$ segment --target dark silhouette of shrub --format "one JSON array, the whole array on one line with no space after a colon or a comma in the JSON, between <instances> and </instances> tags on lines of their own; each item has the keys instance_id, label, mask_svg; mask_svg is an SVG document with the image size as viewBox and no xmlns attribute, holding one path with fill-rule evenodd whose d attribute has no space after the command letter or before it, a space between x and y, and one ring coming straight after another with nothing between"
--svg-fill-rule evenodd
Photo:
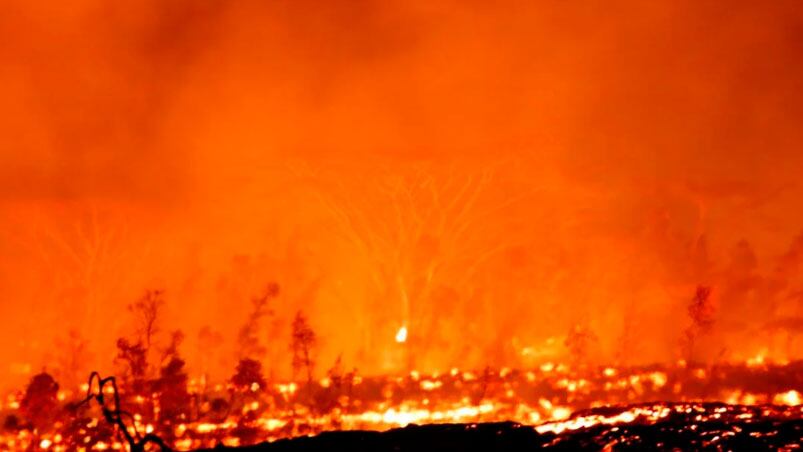
<instances>
[{"instance_id":1,"label":"dark silhouette of shrub","mask_svg":"<svg viewBox=\"0 0 803 452\"><path fill-rule=\"evenodd\" d=\"M134 315L137 325L137 333L141 340L146 351L150 350L155 336L160 330L159 319L159 315L165 303L162 290L148 290L140 299L128 306L129 311Z\"/></svg>"},{"instance_id":2,"label":"dark silhouette of shrub","mask_svg":"<svg viewBox=\"0 0 803 452\"><path fill-rule=\"evenodd\" d=\"M132 343L127 339L123 338L119 338L117 342L117 348L118 352L115 360L126 365L126 376L131 380L136 381L143 380L146 376L148 364L147 363L147 351L144 345L140 342Z\"/></svg>"},{"instance_id":3,"label":"dark silhouette of shrub","mask_svg":"<svg viewBox=\"0 0 803 452\"><path fill-rule=\"evenodd\" d=\"M57 416L59 409L58 395L59 385L52 376L45 372L43 372L34 376L27 387L23 398L20 405L20 412L27 421L31 423L33 427L40 431L44 431L52 427L53 423Z\"/></svg>"},{"instance_id":4,"label":"dark silhouette of shrub","mask_svg":"<svg viewBox=\"0 0 803 452\"><path fill-rule=\"evenodd\" d=\"M266 382L262 372L262 366L260 362L256 360L247 358L244 358L239 361L234 375L231 380L232 384L239 389L244 391L253 389L253 385L258 385L258 391L263 391L266 387Z\"/></svg>"},{"instance_id":5,"label":"dark silhouette of shrub","mask_svg":"<svg viewBox=\"0 0 803 452\"><path fill-rule=\"evenodd\" d=\"M184 369L185 363L182 359L177 356L173 356L170 360L161 370L160 377L155 385L158 395L160 410L160 416L163 421L174 424L186 421L190 413L191 403L191 399L188 389L188 377Z\"/></svg>"}]
</instances>

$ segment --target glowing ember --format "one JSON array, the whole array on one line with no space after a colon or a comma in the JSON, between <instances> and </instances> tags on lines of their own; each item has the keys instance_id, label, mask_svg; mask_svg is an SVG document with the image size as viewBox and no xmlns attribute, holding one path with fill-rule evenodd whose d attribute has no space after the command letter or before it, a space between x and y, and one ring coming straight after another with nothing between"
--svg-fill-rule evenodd
<instances>
[{"instance_id":1,"label":"glowing ember","mask_svg":"<svg viewBox=\"0 0 803 452\"><path fill-rule=\"evenodd\" d=\"M773 402L777 404L781 404L791 406L798 406L803 404L802 398L801 400L801 394L795 390L791 390L780 394L777 394L773 400Z\"/></svg>"},{"instance_id":2,"label":"glowing ember","mask_svg":"<svg viewBox=\"0 0 803 452\"><path fill-rule=\"evenodd\" d=\"M757 416L756 411L737 407L751 404L764 413L795 419L803 418L798 378L803 371L803 361L780 365L767 362L759 369L750 363L707 366L692 364L640 367L607 367L575 369L559 363L521 371L513 369L466 371L454 368L445 373L425 373L414 370L402 376L369 376L332 374L317 381L250 384L237 388L230 385L193 386L185 412L170 422L168 401L156 386L151 394L132 393L124 383L121 403L133 411L130 432L153 433L167 439L176 450L213 447L217 444L242 445L332 430L382 430L414 424L465 423L511 421L536 426L537 432L560 434L599 425L654 423L674 413L699 416L700 421L725 416L741 419ZM0 437L0 448L20 450L35 444L41 449L65 451L79 445L94 450L118 449L123 445L94 406L74 411L61 411L57 405L67 406L80 392L59 391L50 428L37 432L24 423L6 421L6 430ZM21 393L10 394L3 410L7 419L23 417ZM584 411L597 407L655 401L666 400L633 408L603 410L588 414ZM740 403L711 410L697 404L702 401Z\"/></svg>"},{"instance_id":3,"label":"glowing ember","mask_svg":"<svg viewBox=\"0 0 803 452\"><path fill-rule=\"evenodd\" d=\"M403 327L400 327L395 336L395 341L398 343L405 343L407 339L408 334L407 327L405 326L401 326Z\"/></svg>"}]
</instances>

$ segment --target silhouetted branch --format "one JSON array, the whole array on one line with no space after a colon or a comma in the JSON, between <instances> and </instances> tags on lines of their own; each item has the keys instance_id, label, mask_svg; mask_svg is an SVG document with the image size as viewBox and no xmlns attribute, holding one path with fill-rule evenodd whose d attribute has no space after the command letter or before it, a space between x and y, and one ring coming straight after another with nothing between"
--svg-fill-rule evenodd
<instances>
[{"instance_id":1,"label":"silhouetted branch","mask_svg":"<svg viewBox=\"0 0 803 452\"><path fill-rule=\"evenodd\" d=\"M129 413L121 409L120 397L118 387L114 376L102 378L97 371L93 371L90 375L88 383L87 396L79 405L87 404L93 400L97 401L101 408L104 417L106 421L116 426L122 433L125 440L129 445L131 452L144 452L146 446L150 443L157 445L163 451L172 451L172 449L166 445L162 439L153 434L147 434L143 436L138 432L133 416ZM112 389L112 407L108 407L106 396L104 389L108 384ZM125 417L130 421L132 433L126 425ZM97 393L93 392L93 384L97 379Z\"/></svg>"}]
</instances>

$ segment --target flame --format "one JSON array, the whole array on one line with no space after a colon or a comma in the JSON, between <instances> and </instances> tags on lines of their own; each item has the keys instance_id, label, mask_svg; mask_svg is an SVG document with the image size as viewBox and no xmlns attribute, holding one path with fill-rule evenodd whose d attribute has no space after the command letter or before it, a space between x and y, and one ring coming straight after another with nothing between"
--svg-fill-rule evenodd
<instances>
[{"instance_id":1,"label":"flame","mask_svg":"<svg viewBox=\"0 0 803 452\"><path fill-rule=\"evenodd\" d=\"M395 336L395 341L398 343L405 343L407 340L408 335L408 331L406 326L401 326L403 327L400 327Z\"/></svg>"},{"instance_id":2,"label":"flame","mask_svg":"<svg viewBox=\"0 0 803 452\"><path fill-rule=\"evenodd\" d=\"M791 406L800 406L803 402L801 395L797 390L791 390L784 393L777 394L774 399L774 403L786 405Z\"/></svg>"},{"instance_id":3,"label":"flame","mask_svg":"<svg viewBox=\"0 0 803 452\"><path fill-rule=\"evenodd\" d=\"M383 430L412 424L511 421L535 426L538 432L561 433L594 426L639 422L656 423L673 412L717 419L727 415L740 420L770 414L790 419L803 418L803 401L793 376L803 367L802 361L780 364L768 361L760 369L747 362L702 367L696 363L671 364L642 367L601 366L596 368L575 368L559 362L523 370L506 368L471 371L454 368L442 373L413 370L405 374L378 376L331 376L310 382L268 382L264 386L243 388L239 403L221 419L205 416L211 402L232 389L225 384L190 388L192 399L201 401L196 419L185 418L173 424L160 422L158 408L148 404L160 397L157 391L150 396L124 395L123 404L131 409L134 424L140 432L172 437L172 446L177 450L188 450L213 446L218 443L240 445L332 430ZM0 449L27 450L34 444L43 450L67 451L77 444L90 450L125 449L120 439L110 435L104 420L96 413L70 431L71 422L58 422L49 433L38 433L25 427L0 433ZM20 415L21 392L8 394L4 409L9 414ZM309 403L309 394L331 401L324 410ZM731 405L715 405L716 410L702 407L701 402L725 402ZM257 433L246 438L238 436L244 426ZM611 410L589 414L586 410L607 405ZM59 403L70 403L79 392L64 391L72 395ZM746 372L756 376L748 381L742 379Z\"/></svg>"},{"instance_id":4,"label":"flame","mask_svg":"<svg viewBox=\"0 0 803 452\"><path fill-rule=\"evenodd\" d=\"M147 329L181 330L187 339L180 351L190 373L209 373L188 391L211 407L228 401L230 369L249 343L270 377L242 388L247 401L217 417L182 423L180 448L209 440L235 444L234 425L258 429L262 439L344 428L384 428L405 423L473 419L551 421L592 406L650 400L716 400L747 404L800 405L800 387L722 381L721 368L698 363L737 359L743 375L779 376L778 359L803 359L799 345L802 248L799 171L803 167L798 12L775 1L730 10L713 42L699 46L711 9L640 6L600 20L567 4L549 13L540 6L463 6L374 1L364 12L341 2L323 2L311 21L304 1L274 11L268 2L182 2L180 8L148 0L124 14L108 12L101 0L83 0L74 8L29 7L27 0L7 0L16 19L1 22L5 38L0 88L0 284L5 302L0 303L0 384L4 390L44 367L57 373L62 387L74 386L81 373L113 353L116 335L145 331L122 316L140 291L163 285L169 310ZM303 346L304 382L285 356L289 322L298 307L308 308L318 345ZM160 431L158 394L127 395L124 402L144 431ZM23 425L13 440L55 450L64 443ZM252 311L250 301L274 279L281 287L281 302ZM115 446L92 418L83 426L96 449ZM686 289L702 282L717 289L686 307ZM27 410L18 398L0 398L1 415ZM328 397L325 411L307 407L319 392ZM64 390L53 401L63 406L78 396ZM367 374L353 376L344 391L343 374L354 368ZM337 359L339 370L321 380L323 370ZM596 38L589 43L575 39L571 29ZM66 40L53 47L50 33ZM164 336L151 350L164 349Z\"/></svg>"},{"instance_id":5,"label":"flame","mask_svg":"<svg viewBox=\"0 0 803 452\"><path fill-rule=\"evenodd\" d=\"M0 327L0 382L10 386L43 366L28 357L57 358L52 346L68 325L84 334L93 356L109 356L119 330L133 331L132 325L105 325L155 282L167 294L171 317L164 324L188 334L184 354L189 364L221 376L229 345L208 353L195 334L210 324L228 339L238 332L251 298L273 277L287 294L274 314L278 323L303 304L324 342L318 362L360 356L348 365L372 372L388 372L385 356L401 320L417 333L404 342L423 371L460 365L536 366L541 361L564 359L563 336L581 309L599 340L592 354L614 362L618 354L637 364L670 359L688 317L676 295L702 280L734 299L715 317L729 325L746 322L739 332L697 331L696 359L713 358L721 349L743 358L765 346L771 358L800 359L801 347L778 346L799 329L800 257L801 137L798 81L801 77L794 14L784 14L779 2L757 2L728 16L730 33L708 46L699 45L707 8L633 9L614 27L562 5L553 16L537 6L489 6L480 13L464 2L423 8L416 2L381 2L353 26L348 2L326 2L309 34L297 25L310 23L304 1L275 13L268 2L218 2L224 10L164 7L164 2L146 0L129 14L104 14L103 0L83 0L73 9L31 7L28 0L9 0L16 18L0 55L10 70L0 74L0 221L0 283L6 299L20 301L0 304L0 319L32 319ZM655 60L686 67L690 60L706 66L696 71L655 70ZM599 38L585 49L562 28L583 30ZM53 28L70 43L55 47L39 29ZM286 71L264 71L264 61L286 61ZM755 16L791 22L789 27L749 20ZM553 27L552 17L565 17L573 27ZM415 339L442 335L433 347ZM746 69L740 56L748 53L757 60ZM635 34L657 29L646 42ZM545 56L537 65L528 63L534 53ZM750 52L754 43L773 52ZM774 297L757 303L755 292ZM614 345L619 337L636 347Z\"/></svg>"}]
</instances>

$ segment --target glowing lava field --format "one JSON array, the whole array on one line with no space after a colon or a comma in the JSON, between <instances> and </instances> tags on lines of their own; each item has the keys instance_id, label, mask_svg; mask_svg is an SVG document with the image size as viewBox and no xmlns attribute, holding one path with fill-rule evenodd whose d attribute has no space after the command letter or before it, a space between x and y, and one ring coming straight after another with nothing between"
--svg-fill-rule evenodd
<instances>
[{"instance_id":1,"label":"glowing lava field","mask_svg":"<svg viewBox=\"0 0 803 452\"><path fill-rule=\"evenodd\" d=\"M224 446L235 447L335 431L363 431L272 444L279 450L321 446L314 441L355 441L382 450L381 444L409 441L408 447L423 437L444 435L455 440L441 439L457 449L474 441L473 436L517 442L559 448L590 446L693 448L732 444L764 446L786 446L800 441L803 404L799 390L803 384L803 361L783 364L760 362L706 366L682 363L667 366L583 368L575 371L564 365L548 363L532 370L488 369L475 372L456 370L427 376L414 371L398 377L363 377L353 373L330 372L328 377L313 382L261 384L256 381L212 385L189 379L186 386L170 384L175 375L163 372L160 379L140 382L136 387L121 382L116 403L112 386L95 379L79 391L35 392L36 377L25 393L11 394L2 406L5 423L0 445L7 449L64 451L120 449L126 447L124 434L104 419L101 407L117 413L134 441L151 434L178 451ZM47 412L26 419L35 406L51 403ZM96 397L81 403L84 389ZM441 427L408 427L393 431L401 426L437 424ZM460 441L458 431L467 434ZM367 432L389 431L380 435Z\"/></svg>"}]
</instances>

